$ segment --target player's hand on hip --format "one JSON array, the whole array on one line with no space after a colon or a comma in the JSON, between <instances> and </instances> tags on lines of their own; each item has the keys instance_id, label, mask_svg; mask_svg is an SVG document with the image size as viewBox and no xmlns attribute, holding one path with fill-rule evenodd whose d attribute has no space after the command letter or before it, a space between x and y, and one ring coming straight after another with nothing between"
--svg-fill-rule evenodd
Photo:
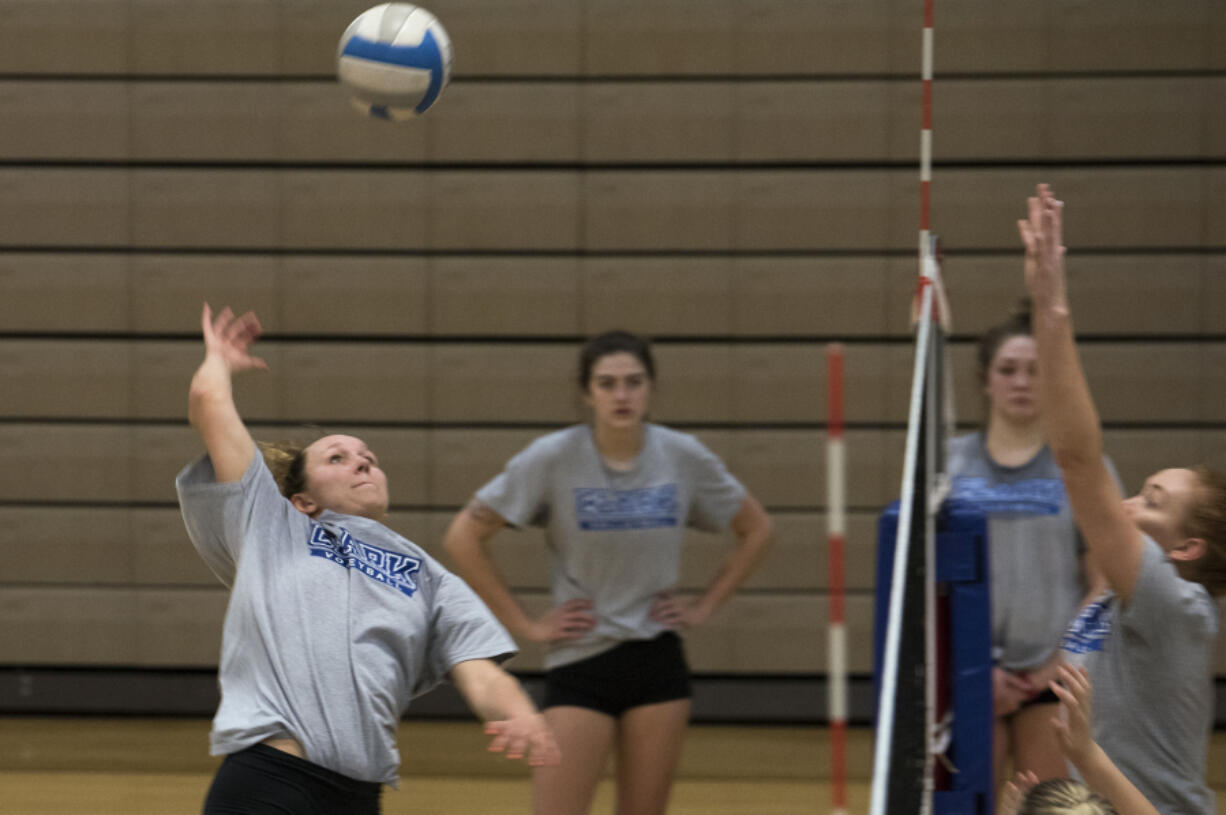
<instances>
[{"instance_id":1,"label":"player's hand on hip","mask_svg":"<svg viewBox=\"0 0 1226 815\"><path fill-rule=\"evenodd\" d=\"M1023 702L1032 697L1034 689L1028 680L1002 668L993 667L992 671L993 685L994 711L997 717L1010 715L1018 710Z\"/></svg>"},{"instance_id":2,"label":"player's hand on hip","mask_svg":"<svg viewBox=\"0 0 1226 815\"><path fill-rule=\"evenodd\" d=\"M539 642L551 642L569 640L581 637L593 629L596 623L596 617L592 612L592 604L587 600L576 598L554 607L534 623L533 627L527 634L528 639Z\"/></svg>"},{"instance_id":3,"label":"player's hand on hip","mask_svg":"<svg viewBox=\"0 0 1226 815\"><path fill-rule=\"evenodd\" d=\"M658 596L649 613L650 619L671 629L683 629L700 625L706 621L708 615L698 604L675 595L672 591L663 592Z\"/></svg>"}]
</instances>

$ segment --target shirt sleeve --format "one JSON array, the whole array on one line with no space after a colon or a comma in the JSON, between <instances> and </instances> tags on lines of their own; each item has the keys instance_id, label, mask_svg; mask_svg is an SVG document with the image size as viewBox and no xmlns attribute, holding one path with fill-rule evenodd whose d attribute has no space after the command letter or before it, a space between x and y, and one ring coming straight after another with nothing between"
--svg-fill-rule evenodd
<instances>
[{"instance_id":1,"label":"shirt sleeve","mask_svg":"<svg viewBox=\"0 0 1226 815\"><path fill-rule=\"evenodd\" d=\"M1208 644L1217 634L1217 615L1215 605L1202 585L1181 579L1158 544L1146 537L1140 570L1128 603L1120 612L1120 620L1129 638L1142 641L1157 660L1190 641Z\"/></svg>"},{"instance_id":2,"label":"shirt sleeve","mask_svg":"<svg viewBox=\"0 0 1226 815\"><path fill-rule=\"evenodd\" d=\"M693 494L687 518L687 525L704 531L717 532L725 530L742 505L748 491L727 469L721 459L696 439L691 439L690 470L693 481Z\"/></svg>"},{"instance_id":3,"label":"shirt sleeve","mask_svg":"<svg viewBox=\"0 0 1226 815\"><path fill-rule=\"evenodd\" d=\"M175 479L182 516L190 539L202 558L218 578L227 586L232 585L240 556L249 531L259 518L264 524L278 516L296 511L281 495L261 456L257 451L240 481L218 483L210 457L206 455L183 469Z\"/></svg>"},{"instance_id":4,"label":"shirt sleeve","mask_svg":"<svg viewBox=\"0 0 1226 815\"><path fill-rule=\"evenodd\" d=\"M543 439L538 439L508 461L504 471L478 490L475 497L514 526L543 526L547 524L549 515L547 496L549 471L552 464L552 457Z\"/></svg>"},{"instance_id":5,"label":"shirt sleeve","mask_svg":"<svg viewBox=\"0 0 1226 815\"><path fill-rule=\"evenodd\" d=\"M439 575L433 598L430 635L428 639L426 664L417 678L413 691L414 696L424 693L439 683L456 664L473 659L491 659L500 663L514 656L517 650L513 639L497 619L464 581L432 560L431 567Z\"/></svg>"}]
</instances>

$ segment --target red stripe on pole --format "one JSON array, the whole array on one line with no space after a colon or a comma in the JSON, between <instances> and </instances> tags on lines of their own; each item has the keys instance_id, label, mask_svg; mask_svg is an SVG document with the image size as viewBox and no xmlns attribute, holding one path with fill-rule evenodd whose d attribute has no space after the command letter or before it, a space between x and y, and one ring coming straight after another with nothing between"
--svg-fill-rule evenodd
<instances>
[{"instance_id":1,"label":"red stripe on pole","mask_svg":"<svg viewBox=\"0 0 1226 815\"><path fill-rule=\"evenodd\" d=\"M829 535L828 540L828 582L830 623L845 623L845 604L844 600L845 586L844 576L845 564L845 543L843 535Z\"/></svg>"},{"instance_id":2,"label":"red stripe on pole","mask_svg":"<svg viewBox=\"0 0 1226 815\"><path fill-rule=\"evenodd\" d=\"M931 131L932 127L932 80L922 80L922 129Z\"/></svg>"},{"instance_id":3,"label":"red stripe on pole","mask_svg":"<svg viewBox=\"0 0 1226 815\"><path fill-rule=\"evenodd\" d=\"M835 808L845 811L847 803L846 792L846 721L831 721L830 726L830 732L832 752L832 803Z\"/></svg>"},{"instance_id":4,"label":"red stripe on pole","mask_svg":"<svg viewBox=\"0 0 1226 815\"><path fill-rule=\"evenodd\" d=\"M828 408L828 433L830 438L835 439L842 437L844 430L843 407L843 384L844 380L843 371L843 346L839 343L831 343L828 348L827 360Z\"/></svg>"},{"instance_id":5,"label":"red stripe on pole","mask_svg":"<svg viewBox=\"0 0 1226 815\"><path fill-rule=\"evenodd\" d=\"M924 27L928 28L932 28L934 24L934 0L925 0L924 17Z\"/></svg>"}]
</instances>

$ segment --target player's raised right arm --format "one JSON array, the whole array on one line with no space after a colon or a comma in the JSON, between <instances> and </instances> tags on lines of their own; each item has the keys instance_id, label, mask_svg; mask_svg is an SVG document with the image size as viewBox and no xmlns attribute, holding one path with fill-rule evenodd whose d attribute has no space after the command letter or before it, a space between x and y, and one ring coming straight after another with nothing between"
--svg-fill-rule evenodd
<instances>
[{"instance_id":1,"label":"player's raised right arm","mask_svg":"<svg viewBox=\"0 0 1226 815\"><path fill-rule=\"evenodd\" d=\"M1026 280L1034 304L1033 329L1038 350L1039 400L1048 441L1060 467L1069 501L1091 558L1123 602L1127 605L1138 576L1144 543L1139 532L1124 513L1121 492L1103 459L1101 425L1077 351L1068 302L1064 267L1063 206L1046 185L1039 185L1037 195L1028 199L1029 218L1019 221L1019 230L1026 247Z\"/></svg>"},{"instance_id":2,"label":"player's raised right arm","mask_svg":"<svg viewBox=\"0 0 1226 815\"><path fill-rule=\"evenodd\" d=\"M232 482L240 480L256 452L255 444L239 416L232 394L232 376L242 371L254 369L268 370L264 360L249 355L249 349L261 332L257 318L251 311L237 318L227 306L214 318L206 302L202 315L202 330L205 346L205 357L192 379L189 391L189 421L200 435L208 450L217 482Z\"/></svg>"}]
</instances>

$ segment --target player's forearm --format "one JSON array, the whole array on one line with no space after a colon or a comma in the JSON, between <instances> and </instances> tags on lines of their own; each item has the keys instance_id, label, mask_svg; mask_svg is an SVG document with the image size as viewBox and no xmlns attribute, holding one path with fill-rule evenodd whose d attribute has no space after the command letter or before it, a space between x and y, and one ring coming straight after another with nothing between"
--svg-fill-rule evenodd
<instances>
[{"instance_id":1,"label":"player's forearm","mask_svg":"<svg viewBox=\"0 0 1226 815\"><path fill-rule=\"evenodd\" d=\"M495 721L533 715L537 713L536 707L515 678L489 660L475 660L456 667L455 675L457 687L472 711L483 721Z\"/></svg>"},{"instance_id":2,"label":"player's forearm","mask_svg":"<svg viewBox=\"0 0 1226 815\"><path fill-rule=\"evenodd\" d=\"M773 523L763 514L762 520L738 535L738 542L735 548L720 566L715 576L709 584L697 603L707 617L723 605L760 566L768 553L773 539Z\"/></svg>"},{"instance_id":3,"label":"player's forearm","mask_svg":"<svg viewBox=\"0 0 1226 815\"><path fill-rule=\"evenodd\" d=\"M1032 325L1038 346L1039 398L1048 442L1066 478L1092 468L1102 469L1102 435L1100 422L1076 348L1071 316L1067 307L1058 303L1037 303Z\"/></svg>"},{"instance_id":4,"label":"player's forearm","mask_svg":"<svg viewBox=\"0 0 1226 815\"><path fill-rule=\"evenodd\" d=\"M524 611L497 570L485 547L484 541L454 524L444 538L444 547L451 557L458 573L507 629L517 636L523 637L533 621Z\"/></svg>"},{"instance_id":5,"label":"player's forearm","mask_svg":"<svg viewBox=\"0 0 1226 815\"><path fill-rule=\"evenodd\" d=\"M1159 815L1158 811L1130 781L1097 744L1092 744L1087 756L1069 757L1088 786L1112 802L1121 815Z\"/></svg>"},{"instance_id":6,"label":"player's forearm","mask_svg":"<svg viewBox=\"0 0 1226 815\"><path fill-rule=\"evenodd\" d=\"M240 480L255 453L255 445L243 423L233 399L231 373L224 360L212 353L207 355L193 377L189 390L189 421L199 434L209 453L217 480L224 483Z\"/></svg>"}]
</instances>

